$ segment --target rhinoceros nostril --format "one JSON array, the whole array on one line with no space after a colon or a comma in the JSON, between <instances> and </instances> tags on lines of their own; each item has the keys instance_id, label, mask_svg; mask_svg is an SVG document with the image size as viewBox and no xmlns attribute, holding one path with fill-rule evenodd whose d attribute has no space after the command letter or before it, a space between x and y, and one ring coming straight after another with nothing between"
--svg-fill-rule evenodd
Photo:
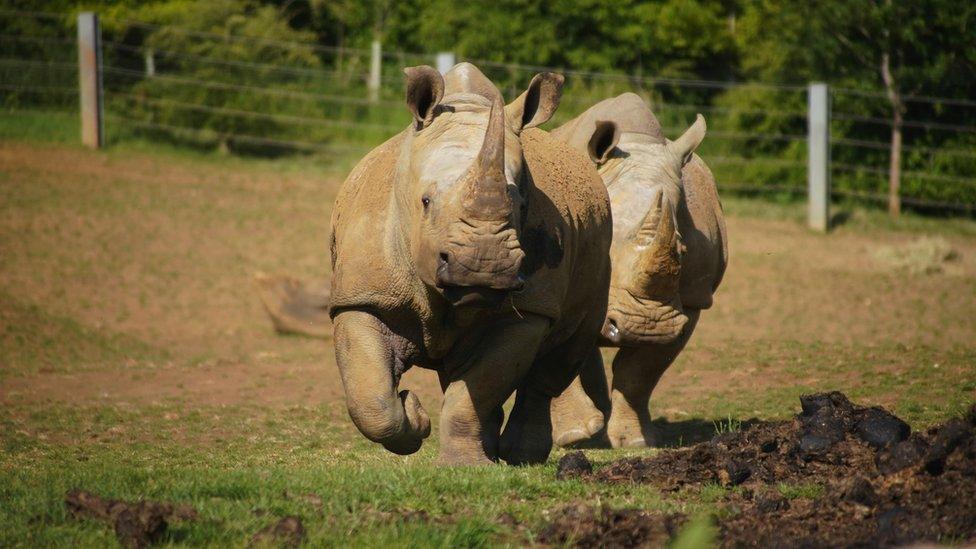
<instances>
[{"instance_id":1,"label":"rhinoceros nostril","mask_svg":"<svg viewBox=\"0 0 976 549\"><path fill-rule=\"evenodd\" d=\"M450 257L449 253L445 252L440 252L439 255L439 266L444 266L448 265L450 261Z\"/></svg>"}]
</instances>

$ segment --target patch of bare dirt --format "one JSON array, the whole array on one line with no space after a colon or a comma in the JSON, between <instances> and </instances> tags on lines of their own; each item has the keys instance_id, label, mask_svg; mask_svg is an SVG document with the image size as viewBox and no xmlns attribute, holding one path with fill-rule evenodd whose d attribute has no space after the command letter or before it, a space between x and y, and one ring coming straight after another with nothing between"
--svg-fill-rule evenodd
<instances>
[{"instance_id":1,"label":"patch of bare dirt","mask_svg":"<svg viewBox=\"0 0 976 549\"><path fill-rule=\"evenodd\" d=\"M103 498L89 492L75 489L68 492L65 497L65 506L72 516L79 519L86 518L102 521L112 526L120 545L131 548L140 548L161 541L171 521L192 521L197 519L197 512L193 507L186 505L177 505L150 501L128 502Z\"/></svg>"},{"instance_id":2,"label":"patch of bare dirt","mask_svg":"<svg viewBox=\"0 0 976 549\"><path fill-rule=\"evenodd\" d=\"M277 522L266 527L255 534L251 539L250 545L253 547L275 546L296 547L300 546L305 539L306 533L302 522L300 518L293 516L289 516L283 518Z\"/></svg>"},{"instance_id":3,"label":"patch of bare dirt","mask_svg":"<svg viewBox=\"0 0 976 549\"><path fill-rule=\"evenodd\" d=\"M856 406L839 392L803 396L801 400L802 412L791 421L759 423L737 432L723 434L688 448L664 451L652 457L620 459L586 477L601 483L648 483L668 492L711 483L741 487L729 491L721 504L728 511L718 523L723 546L833 547L902 545L917 542L976 541L976 406L963 418L954 419L921 433L913 433L907 424L882 408ZM788 498L781 493L783 486L819 486L816 496ZM603 532L613 544L617 538L611 521ZM622 512L590 509L589 513L609 514ZM575 470L586 469L577 463Z\"/></svg>"},{"instance_id":4,"label":"patch of bare dirt","mask_svg":"<svg viewBox=\"0 0 976 549\"><path fill-rule=\"evenodd\" d=\"M646 546L655 547L664 546L677 532L686 519L680 515L664 515L632 509L615 509L578 504L564 507L550 513L549 522L538 536L537 540L542 543L560 546L572 543L575 547L588 548L605 547L609 548Z\"/></svg>"},{"instance_id":5,"label":"patch of bare dirt","mask_svg":"<svg viewBox=\"0 0 976 549\"><path fill-rule=\"evenodd\" d=\"M196 406L256 405L265 406L310 406L343 401L344 395L334 358L331 353L322 364L302 365L282 365L272 360L246 364L224 361L216 361L192 367L173 366L133 370L101 370L72 373L47 372L5 379L0 387L0 404L13 404L25 402L53 402L80 405L105 403L145 405L176 402ZM436 372L413 367L402 378L401 387L416 392L427 409L438 410L441 397Z\"/></svg>"}]
</instances>

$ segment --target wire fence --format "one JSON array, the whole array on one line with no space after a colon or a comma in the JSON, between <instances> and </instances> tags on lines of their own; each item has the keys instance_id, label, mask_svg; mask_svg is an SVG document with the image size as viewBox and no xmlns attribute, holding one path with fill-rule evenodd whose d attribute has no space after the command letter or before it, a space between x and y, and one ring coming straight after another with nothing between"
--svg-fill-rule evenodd
<instances>
[{"instance_id":1,"label":"wire fence","mask_svg":"<svg viewBox=\"0 0 976 549\"><path fill-rule=\"evenodd\" d=\"M371 51L268 37L224 35L138 21L103 18L103 90L108 144L133 139L164 140L194 147L215 148L248 154L280 154L300 152L340 156L359 156L407 126L410 118L403 101L403 66L435 63L435 54L381 51L378 89L371 89ZM699 152L715 173L721 191L803 196L807 188L807 86L729 82L578 71L571 68L533 66L460 58L478 65L510 100L520 94L536 72L557 71L566 77L562 104L550 127L562 124L602 99L626 92L636 92L650 104L669 137L676 137L702 112L708 119L709 132ZM976 210L976 127L959 122L976 119L976 101L909 95L903 98L908 107L902 127L901 197L906 206L972 213ZM75 20L69 15L0 10L0 102L6 109L78 109L78 67ZM883 91L831 88L830 144L832 192L836 198L887 202L892 125L891 107Z\"/></svg>"}]
</instances>

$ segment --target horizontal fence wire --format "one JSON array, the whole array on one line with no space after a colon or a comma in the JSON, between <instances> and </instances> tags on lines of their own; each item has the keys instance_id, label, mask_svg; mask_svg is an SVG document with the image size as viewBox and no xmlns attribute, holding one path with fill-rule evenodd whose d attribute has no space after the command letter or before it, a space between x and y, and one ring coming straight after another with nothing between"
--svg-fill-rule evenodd
<instances>
[{"instance_id":1,"label":"horizontal fence wire","mask_svg":"<svg viewBox=\"0 0 976 549\"><path fill-rule=\"evenodd\" d=\"M336 70L317 69L265 63L229 60L174 51L143 46L137 46L111 41L105 41L104 45L118 50L147 55L158 55L178 59L188 59L193 61L231 67L268 70L285 74L324 77L337 74ZM367 77L369 73L362 73L355 76Z\"/></svg>"},{"instance_id":2,"label":"horizontal fence wire","mask_svg":"<svg viewBox=\"0 0 976 549\"><path fill-rule=\"evenodd\" d=\"M900 175L903 177L925 179L976 186L976 178L960 177L906 170L902 170ZM831 168L844 171L855 172L865 172L888 176L889 170L887 169L832 162Z\"/></svg>"},{"instance_id":3,"label":"horizontal fence wire","mask_svg":"<svg viewBox=\"0 0 976 549\"><path fill-rule=\"evenodd\" d=\"M219 114L237 117L246 117L255 118L307 125L321 125L395 132L403 129L402 127L391 125L374 124L345 120L307 117L282 114L267 113L255 111L222 107L218 107L163 98L152 98L135 94L114 92L106 95L113 97L121 97L145 104L167 105L186 110Z\"/></svg>"},{"instance_id":4,"label":"horizontal fence wire","mask_svg":"<svg viewBox=\"0 0 976 549\"><path fill-rule=\"evenodd\" d=\"M218 132L202 129L141 120L124 116L106 113L106 118L120 122L120 127L131 126L162 130L172 132L192 134L198 137L211 138L218 136L256 144L312 151L337 152L368 152L371 147L343 144L320 143L297 140L277 139L260 136L229 132Z\"/></svg>"},{"instance_id":5,"label":"horizontal fence wire","mask_svg":"<svg viewBox=\"0 0 976 549\"><path fill-rule=\"evenodd\" d=\"M183 35L223 42L242 42L282 48L293 48L297 47L306 48L319 52L334 53L347 53L363 55L369 55L371 50L363 49L333 47L309 42L278 40L264 37L222 34L192 30L176 26L155 24L121 18L108 18L113 22L147 30L162 30L173 31Z\"/></svg>"},{"instance_id":6,"label":"horizontal fence wire","mask_svg":"<svg viewBox=\"0 0 976 549\"><path fill-rule=\"evenodd\" d=\"M976 204L933 200L908 196L901 196L902 203L912 206L924 208L949 210L971 214L976 211ZM887 203L890 197L886 194L844 189L834 189L830 192L832 196L865 200L881 203Z\"/></svg>"},{"instance_id":7,"label":"horizontal fence wire","mask_svg":"<svg viewBox=\"0 0 976 549\"><path fill-rule=\"evenodd\" d=\"M377 103L365 98L321 94L276 88L239 84L162 74L158 72L152 76L147 76L143 71L111 66L104 66L103 71L107 73L136 78L140 80L156 80L211 89L226 90L246 92L270 96L313 101L344 103L359 105L368 105ZM381 103L401 105L401 102L383 101Z\"/></svg>"},{"instance_id":8,"label":"horizontal fence wire","mask_svg":"<svg viewBox=\"0 0 976 549\"><path fill-rule=\"evenodd\" d=\"M976 158L976 150L950 149L935 147L906 145L902 145L902 150L908 152L918 152L934 154L938 153L943 155ZM829 142L833 145L838 145L859 148L865 148L886 151L890 151L891 148L890 143L844 138L835 138L831 137Z\"/></svg>"},{"instance_id":9,"label":"horizontal fence wire","mask_svg":"<svg viewBox=\"0 0 976 549\"><path fill-rule=\"evenodd\" d=\"M976 107L976 100L949 98L915 95L908 94L898 96L903 101L910 102L936 104L965 107ZM888 100L887 92L861 90L839 87L835 87L830 90L835 93L847 95Z\"/></svg>"},{"instance_id":10,"label":"horizontal fence wire","mask_svg":"<svg viewBox=\"0 0 976 549\"><path fill-rule=\"evenodd\" d=\"M0 82L0 89L12 91L65 94L78 95L78 87L60 86L49 86L33 85L29 86L13 84L9 84Z\"/></svg>"},{"instance_id":11,"label":"horizontal fence wire","mask_svg":"<svg viewBox=\"0 0 976 549\"><path fill-rule=\"evenodd\" d=\"M77 71L79 65L75 62L44 61L38 60L33 60L9 58L0 58L0 66L12 66L16 65L49 68L72 71Z\"/></svg>"},{"instance_id":12,"label":"horizontal fence wire","mask_svg":"<svg viewBox=\"0 0 976 549\"><path fill-rule=\"evenodd\" d=\"M976 126L971 126L928 122L924 122L908 120L901 123L901 126L909 128L917 128L929 130L941 130L955 132L976 132ZM831 120L851 121L889 126L894 126L894 121L885 118L854 115L843 113L831 113Z\"/></svg>"}]
</instances>

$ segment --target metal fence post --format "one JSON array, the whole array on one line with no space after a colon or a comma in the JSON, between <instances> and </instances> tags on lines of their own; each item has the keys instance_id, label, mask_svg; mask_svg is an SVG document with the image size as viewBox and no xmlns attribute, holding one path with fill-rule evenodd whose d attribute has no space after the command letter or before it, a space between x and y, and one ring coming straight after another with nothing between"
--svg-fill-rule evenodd
<instances>
[{"instance_id":1,"label":"metal fence post","mask_svg":"<svg viewBox=\"0 0 976 549\"><path fill-rule=\"evenodd\" d=\"M369 101L373 103L378 102L381 83L381 67L382 63L381 48L381 44L379 40L373 40L372 45L369 77L368 86L368 91Z\"/></svg>"},{"instance_id":2,"label":"metal fence post","mask_svg":"<svg viewBox=\"0 0 976 549\"><path fill-rule=\"evenodd\" d=\"M78 15L79 88L82 142L90 148L101 148L104 143L103 102L102 83L102 54L100 28L98 16L92 12L83 12Z\"/></svg>"},{"instance_id":3,"label":"metal fence post","mask_svg":"<svg viewBox=\"0 0 976 549\"><path fill-rule=\"evenodd\" d=\"M436 56L436 65L437 69L442 75L449 71L454 66L456 62L455 54L452 52L439 52Z\"/></svg>"},{"instance_id":4,"label":"metal fence post","mask_svg":"<svg viewBox=\"0 0 976 549\"><path fill-rule=\"evenodd\" d=\"M829 230L830 180L830 158L829 125L830 115L828 86L824 83L810 83L808 91L808 223L810 228L822 232Z\"/></svg>"}]
</instances>

